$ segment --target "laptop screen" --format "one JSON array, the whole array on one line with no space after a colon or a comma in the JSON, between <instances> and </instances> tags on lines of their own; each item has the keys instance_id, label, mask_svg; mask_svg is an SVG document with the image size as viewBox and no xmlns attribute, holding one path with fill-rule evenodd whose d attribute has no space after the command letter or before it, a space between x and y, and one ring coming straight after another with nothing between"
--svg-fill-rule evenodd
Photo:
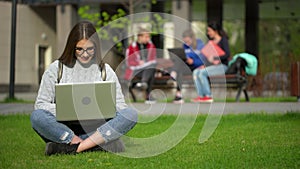
<instances>
[{"instance_id":1,"label":"laptop screen","mask_svg":"<svg viewBox=\"0 0 300 169\"><path fill-rule=\"evenodd\" d=\"M182 48L172 48L168 49L168 50L171 58L175 56L176 57L178 57L184 61L186 61L186 54L184 49Z\"/></svg>"},{"instance_id":2,"label":"laptop screen","mask_svg":"<svg viewBox=\"0 0 300 169\"><path fill-rule=\"evenodd\" d=\"M57 121L62 121L85 120L104 119L113 118L116 114L116 83L111 81L100 81L102 82L86 83L66 83L56 84L56 115Z\"/></svg>"}]
</instances>

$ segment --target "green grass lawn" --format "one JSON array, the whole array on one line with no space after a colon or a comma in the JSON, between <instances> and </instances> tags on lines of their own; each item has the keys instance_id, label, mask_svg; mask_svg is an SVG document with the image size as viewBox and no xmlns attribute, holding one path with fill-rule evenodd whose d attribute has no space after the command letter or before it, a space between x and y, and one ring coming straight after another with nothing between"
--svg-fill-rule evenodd
<instances>
[{"instance_id":1,"label":"green grass lawn","mask_svg":"<svg viewBox=\"0 0 300 169\"><path fill-rule=\"evenodd\" d=\"M276 114L271 115L259 114L224 115L218 127L210 139L206 142L202 144L198 143L199 134L206 118L204 115L198 116L195 124L186 137L174 147L168 151L153 157L143 158L129 158L110 153L98 152L83 153L75 155L66 155L44 156L45 143L37 136L31 128L29 120L29 115L14 115L0 116L0 168L90 168L136 168L140 169L149 168L241 168L300 168L300 113ZM176 116L162 116L150 123L138 123L136 127L126 135L133 137L144 138L156 135L168 129L176 121ZM127 145L128 152L133 147L138 148L139 145L132 143ZM143 116L144 119L151 118Z\"/></svg>"}]
</instances>

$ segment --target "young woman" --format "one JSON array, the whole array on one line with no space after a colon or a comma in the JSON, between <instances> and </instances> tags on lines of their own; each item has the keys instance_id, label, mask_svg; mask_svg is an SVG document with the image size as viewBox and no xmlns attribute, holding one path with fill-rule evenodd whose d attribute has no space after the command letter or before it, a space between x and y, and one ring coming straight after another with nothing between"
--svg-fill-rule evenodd
<instances>
[{"instance_id":1,"label":"young woman","mask_svg":"<svg viewBox=\"0 0 300 169\"><path fill-rule=\"evenodd\" d=\"M176 80L177 82L177 88L175 96L173 103L178 103L176 104L184 103L184 99L183 101L181 90L182 86L181 80L182 82L182 76L187 74L191 74L192 71L202 66L203 66L203 59L204 59L200 52L204 45L201 39L196 39L196 37L194 33L191 29L187 29L189 30L184 31L182 35L183 41L184 42L183 47L185 51L186 57L185 63L180 60L182 59L174 59L175 66L174 67L170 74L171 74L172 79ZM186 64L187 68L183 67L182 63Z\"/></svg>"},{"instance_id":2,"label":"young woman","mask_svg":"<svg viewBox=\"0 0 300 169\"><path fill-rule=\"evenodd\" d=\"M50 64L49 68L44 72L35 104L35 109L31 115L31 123L34 130L47 142L45 155L59 154L71 154L93 149L99 145L104 145L117 139L134 127L137 121L137 112L126 105L117 76L113 70L109 65L102 62L100 50L100 41L95 28L90 22L84 21L75 25L71 31L68 37L65 49L59 59ZM116 81L116 105L117 111L115 117L102 125L95 128L94 132L80 135L75 135L76 131L74 131L68 126L60 122L56 121L55 96L55 85L58 80L58 76L59 62L63 63L62 76L59 83L78 83L102 81L100 70L105 67L106 75L106 80L112 81ZM101 95L101 93L97 93L97 95Z\"/></svg>"},{"instance_id":3,"label":"young woman","mask_svg":"<svg viewBox=\"0 0 300 169\"><path fill-rule=\"evenodd\" d=\"M218 60L219 58L221 62L221 63L216 64L208 63L207 67L200 67L199 69L195 69L193 72L193 77L195 86L197 91L198 97L191 100L193 102L213 102L213 98L212 97L210 88L210 84L208 80L208 76L220 75L224 74L227 69L228 64L228 60L230 56L230 52L229 47L227 35L225 33L222 29L220 25L215 22L213 22L208 24L207 30L207 34L209 38L212 42L216 44L223 50L225 54L222 56L216 56Z\"/></svg>"}]
</instances>

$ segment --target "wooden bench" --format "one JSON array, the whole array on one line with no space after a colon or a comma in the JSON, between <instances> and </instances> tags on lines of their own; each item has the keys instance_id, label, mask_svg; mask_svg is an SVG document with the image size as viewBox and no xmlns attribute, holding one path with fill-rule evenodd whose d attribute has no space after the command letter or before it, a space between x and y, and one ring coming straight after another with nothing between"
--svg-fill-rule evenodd
<instances>
[{"instance_id":1,"label":"wooden bench","mask_svg":"<svg viewBox=\"0 0 300 169\"><path fill-rule=\"evenodd\" d=\"M243 91L246 101L248 102L250 101L247 90L248 80L248 78L246 74L244 74L241 72L242 73L233 74L229 74L218 76L211 76L210 78L211 86L214 87L220 87L224 86L228 88L236 89L237 91L236 97L235 98L236 102L239 102L241 93Z\"/></svg>"},{"instance_id":2,"label":"wooden bench","mask_svg":"<svg viewBox=\"0 0 300 169\"><path fill-rule=\"evenodd\" d=\"M246 71L242 69L238 69L238 72L235 74L229 74L217 76L213 76L209 77L210 82L212 88L217 87L225 87L235 89L237 90L236 99L235 97L236 102L239 102L241 93L242 92L244 93L246 101L248 102L250 100L248 94L247 90L248 78L245 72ZM163 59L159 58L158 63L157 70L153 86L153 89L158 88L162 89L162 88L166 89L167 88L172 88L177 87L173 85L169 85L167 82L171 79L171 77L168 72L163 71L168 67L172 66L169 59ZM134 102L137 102L136 97L133 90L136 88L136 85L141 79L135 77L129 82L122 80L120 80L121 84L125 83ZM192 75L185 75L182 80L182 84L185 84L194 85Z\"/></svg>"}]
</instances>

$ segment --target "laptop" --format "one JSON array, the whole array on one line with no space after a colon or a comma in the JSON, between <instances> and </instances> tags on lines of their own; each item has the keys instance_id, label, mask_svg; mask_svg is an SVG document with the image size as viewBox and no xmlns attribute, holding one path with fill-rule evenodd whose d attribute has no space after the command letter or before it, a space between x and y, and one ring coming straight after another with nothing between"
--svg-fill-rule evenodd
<instances>
[{"instance_id":1,"label":"laptop","mask_svg":"<svg viewBox=\"0 0 300 169\"><path fill-rule=\"evenodd\" d=\"M116 83L111 81L101 81L103 82L81 83L66 83L56 84L55 88L56 100L56 117L57 121L74 121L89 120L108 119L112 118L116 116Z\"/></svg>"},{"instance_id":2,"label":"laptop","mask_svg":"<svg viewBox=\"0 0 300 169\"><path fill-rule=\"evenodd\" d=\"M187 57L186 59L186 54L184 49L182 48L169 48L168 51L170 55L171 58L175 56L176 56L183 60L184 61L186 61Z\"/></svg>"}]
</instances>

